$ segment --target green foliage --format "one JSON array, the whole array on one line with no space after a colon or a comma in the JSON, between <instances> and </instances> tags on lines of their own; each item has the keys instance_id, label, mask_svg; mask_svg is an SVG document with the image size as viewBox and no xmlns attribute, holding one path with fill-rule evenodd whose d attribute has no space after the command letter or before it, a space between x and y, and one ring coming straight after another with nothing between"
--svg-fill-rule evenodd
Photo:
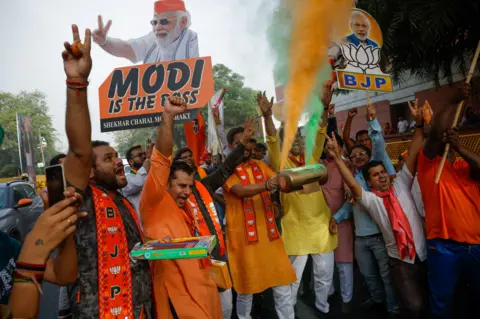
<instances>
[{"instance_id":1,"label":"green foliage","mask_svg":"<svg viewBox=\"0 0 480 319\"><path fill-rule=\"evenodd\" d=\"M224 100L225 110L224 109L225 130L242 125L247 117L256 116L256 91L250 88L244 86L244 77L234 72L223 64L218 64L213 67L215 91L226 88L226 92ZM148 138L154 141L155 130L152 128L140 129L129 130L112 133L114 137L116 149L120 156L124 157L127 150L134 145L145 145ZM178 149L186 146L183 127L182 123L174 126L174 149ZM208 122L207 113L208 111L205 106L202 110L206 125Z\"/></svg>"},{"instance_id":2,"label":"green foliage","mask_svg":"<svg viewBox=\"0 0 480 319\"><path fill-rule=\"evenodd\" d=\"M0 125L4 128L5 132L4 142L0 149L0 167L4 168L9 167L5 172L13 173L12 177L16 175L16 170L20 168L17 131L16 126L16 112L32 119L32 134L35 152L34 153L35 162L39 164L42 160L40 149L39 133L46 141L47 145L44 149L45 160L47 161L58 153L55 148L56 138L56 132L52 125L51 117L48 113L48 107L45 95L39 91L27 92L21 92L17 95L9 93L0 93ZM14 170L10 170L12 164L17 169ZM6 178L11 176L2 176Z\"/></svg>"},{"instance_id":3,"label":"green foliage","mask_svg":"<svg viewBox=\"0 0 480 319\"><path fill-rule=\"evenodd\" d=\"M3 167L0 171L0 178L3 178L17 176L18 174L17 165L15 164L8 164L4 166Z\"/></svg>"},{"instance_id":4,"label":"green foliage","mask_svg":"<svg viewBox=\"0 0 480 319\"><path fill-rule=\"evenodd\" d=\"M216 91L226 87L226 92L224 100L225 109L224 112L224 125L226 130L244 124L246 117L252 117L257 115L256 106L256 97L257 91L244 86L244 77L234 72L226 66L222 64L217 64L213 67L214 77L214 86Z\"/></svg>"},{"instance_id":5,"label":"green foliage","mask_svg":"<svg viewBox=\"0 0 480 319\"><path fill-rule=\"evenodd\" d=\"M476 0L467 0L463 1L451 0L360 0L358 7L367 11L378 21L383 33L384 42L382 53L385 63L390 62L391 72L395 81L401 80L403 76L409 73L413 76L435 81L438 85L440 78L445 77L450 83L456 68L465 74L468 69L469 61L475 50L480 37L480 29L478 25L478 18L480 14L480 2Z\"/></svg>"}]
</instances>

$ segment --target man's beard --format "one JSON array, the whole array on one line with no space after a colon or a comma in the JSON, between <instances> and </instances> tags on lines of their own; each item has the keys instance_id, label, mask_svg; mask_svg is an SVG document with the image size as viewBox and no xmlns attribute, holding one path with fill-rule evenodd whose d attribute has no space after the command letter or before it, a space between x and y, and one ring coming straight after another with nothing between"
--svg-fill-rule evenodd
<instances>
[{"instance_id":1,"label":"man's beard","mask_svg":"<svg viewBox=\"0 0 480 319\"><path fill-rule=\"evenodd\" d=\"M133 168L136 170L138 170L142 168L143 164L144 163L140 163L134 162L133 164Z\"/></svg>"},{"instance_id":2,"label":"man's beard","mask_svg":"<svg viewBox=\"0 0 480 319\"><path fill-rule=\"evenodd\" d=\"M181 26L181 21L178 21L176 25L172 31L171 32L163 31L162 34L166 34L166 37L162 38L156 37L156 42L159 47L164 48L173 43L180 35L182 31Z\"/></svg>"},{"instance_id":3,"label":"man's beard","mask_svg":"<svg viewBox=\"0 0 480 319\"><path fill-rule=\"evenodd\" d=\"M357 35L357 38L361 41L366 41L368 38L368 34L367 34L363 36Z\"/></svg>"},{"instance_id":4,"label":"man's beard","mask_svg":"<svg viewBox=\"0 0 480 319\"><path fill-rule=\"evenodd\" d=\"M97 185L102 187L110 191L115 191L124 187L128 184L126 182L125 185L120 184L117 180L115 174L110 174L103 171L97 170L95 170L94 173L95 177L95 181Z\"/></svg>"}]
</instances>

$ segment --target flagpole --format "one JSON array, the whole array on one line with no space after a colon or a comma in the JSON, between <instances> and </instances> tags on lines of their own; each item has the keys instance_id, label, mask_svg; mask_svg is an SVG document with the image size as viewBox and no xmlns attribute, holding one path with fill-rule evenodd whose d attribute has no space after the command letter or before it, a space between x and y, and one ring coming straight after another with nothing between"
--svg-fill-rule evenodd
<instances>
[{"instance_id":1,"label":"flagpole","mask_svg":"<svg viewBox=\"0 0 480 319\"><path fill-rule=\"evenodd\" d=\"M42 158L43 168L45 172L45 164L46 166L45 160L43 146L44 145L43 142L40 130L39 128L39 135L40 147Z\"/></svg>"},{"instance_id":2,"label":"flagpole","mask_svg":"<svg viewBox=\"0 0 480 319\"><path fill-rule=\"evenodd\" d=\"M19 154L20 170L22 175L23 173L23 166L22 159L21 142L21 135L19 123L19 117L17 112L16 114L17 131L18 145Z\"/></svg>"},{"instance_id":3,"label":"flagpole","mask_svg":"<svg viewBox=\"0 0 480 319\"><path fill-rule=\"evenodd\" d=\"M224 157L223 150L222 151L221 141L219 137L217 124L216 123L214 119L213 121L215 128L215 133L218 145L220 146L218 147L221 155ZM213 116L213 109L209 100L208 105L208 106L211 112L212 116Z\"/></svg>"}]
</instances>

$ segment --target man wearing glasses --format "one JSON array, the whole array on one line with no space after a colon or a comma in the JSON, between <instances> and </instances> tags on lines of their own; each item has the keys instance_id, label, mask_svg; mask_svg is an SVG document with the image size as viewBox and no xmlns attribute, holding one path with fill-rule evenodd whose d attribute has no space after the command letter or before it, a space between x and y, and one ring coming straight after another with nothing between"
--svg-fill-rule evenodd
<instances>
[{"instance_id":1,"label":"man wearing glasses","mask_svg":"<svg viewBox=\"0 0 480 319\"><path fill-rule=\"evenodd\" d=\"M386 300L389 316L393 318L397 317L399 312L399 304L392 280L388 254L381 232L364 207L359 203L352 204L347 200L343 206L333 215L333 219L338 223L348 219L353 211L353 215L355 227L355 255L361 272L364 277L370 292L370 298L363 303L362 307L381 309ZM362 173L362 168L371 161L378 161L383 163L389 175L394 175L395 171L386 151L385 144L382 134L382 129L376 117L376 110L370 103L365 111L369 129L368 131L361 131L356 134L356 145L349 140L351 121L357 110L350 110L349 119L346 125L344 134L351 163L354 170L355 180L367 191L371 191Z\"/></svg>"},{"instance_id":2,"label":"man wearing glasses","mask_svg":"<svg viewBox=\"0 0 480 319\"><path fill-rule=\"evenodd\" d=\"M122 57L128 59L134 63L141 63L145 64L175 60L180 60L199 57L198 40L197 33L189 29L191 22L190 13L187 11L183 0L160 0L155 2L154 7L154 16L150 23L153 31L142 37L126 41L108 37L108 32L112 24L111 19L104 26L102 16L98 16L98 27L93 33L93 39L104 51L117 57Z\"/></svg>"},{"instance_id":3,"label":"man wearing glasses","mask_svg":"<svg viewBox=\"0 0 480 319\"><path fill-rule=\"evenodd\" d=\"M139 212L139 207L138 207L141 194L145 182L151 165L150 159L151 155L152 147L151 145L147 146L146 152L142 149L141 145L137 145L130 148L126 153L126 158L130 166L130 172L126 174L127 184L122 190L123 195L133 204L137 212Z\"/></svg>"}]
</instances>

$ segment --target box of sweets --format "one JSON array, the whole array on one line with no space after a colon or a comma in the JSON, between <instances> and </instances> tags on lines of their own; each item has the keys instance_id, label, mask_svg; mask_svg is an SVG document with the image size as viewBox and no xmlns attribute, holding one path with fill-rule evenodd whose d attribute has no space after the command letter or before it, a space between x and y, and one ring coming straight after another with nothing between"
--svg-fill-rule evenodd
<instances>
[{"instance_id":1,"label":"box of sweets","mask_svg":"<svg viewBox=\"0 0 480 319\"><path fill-rule=\"evenodd\" d=\"M131 250L131 256L133 259L144 260L158 260L181 259L199 259L206 258L211 253L217 242L216 236L203 236L201 237L180 238L172 239L167 242L156 240L151 240L146 242L138 248Z\"/></svg>"}]
</instances>

